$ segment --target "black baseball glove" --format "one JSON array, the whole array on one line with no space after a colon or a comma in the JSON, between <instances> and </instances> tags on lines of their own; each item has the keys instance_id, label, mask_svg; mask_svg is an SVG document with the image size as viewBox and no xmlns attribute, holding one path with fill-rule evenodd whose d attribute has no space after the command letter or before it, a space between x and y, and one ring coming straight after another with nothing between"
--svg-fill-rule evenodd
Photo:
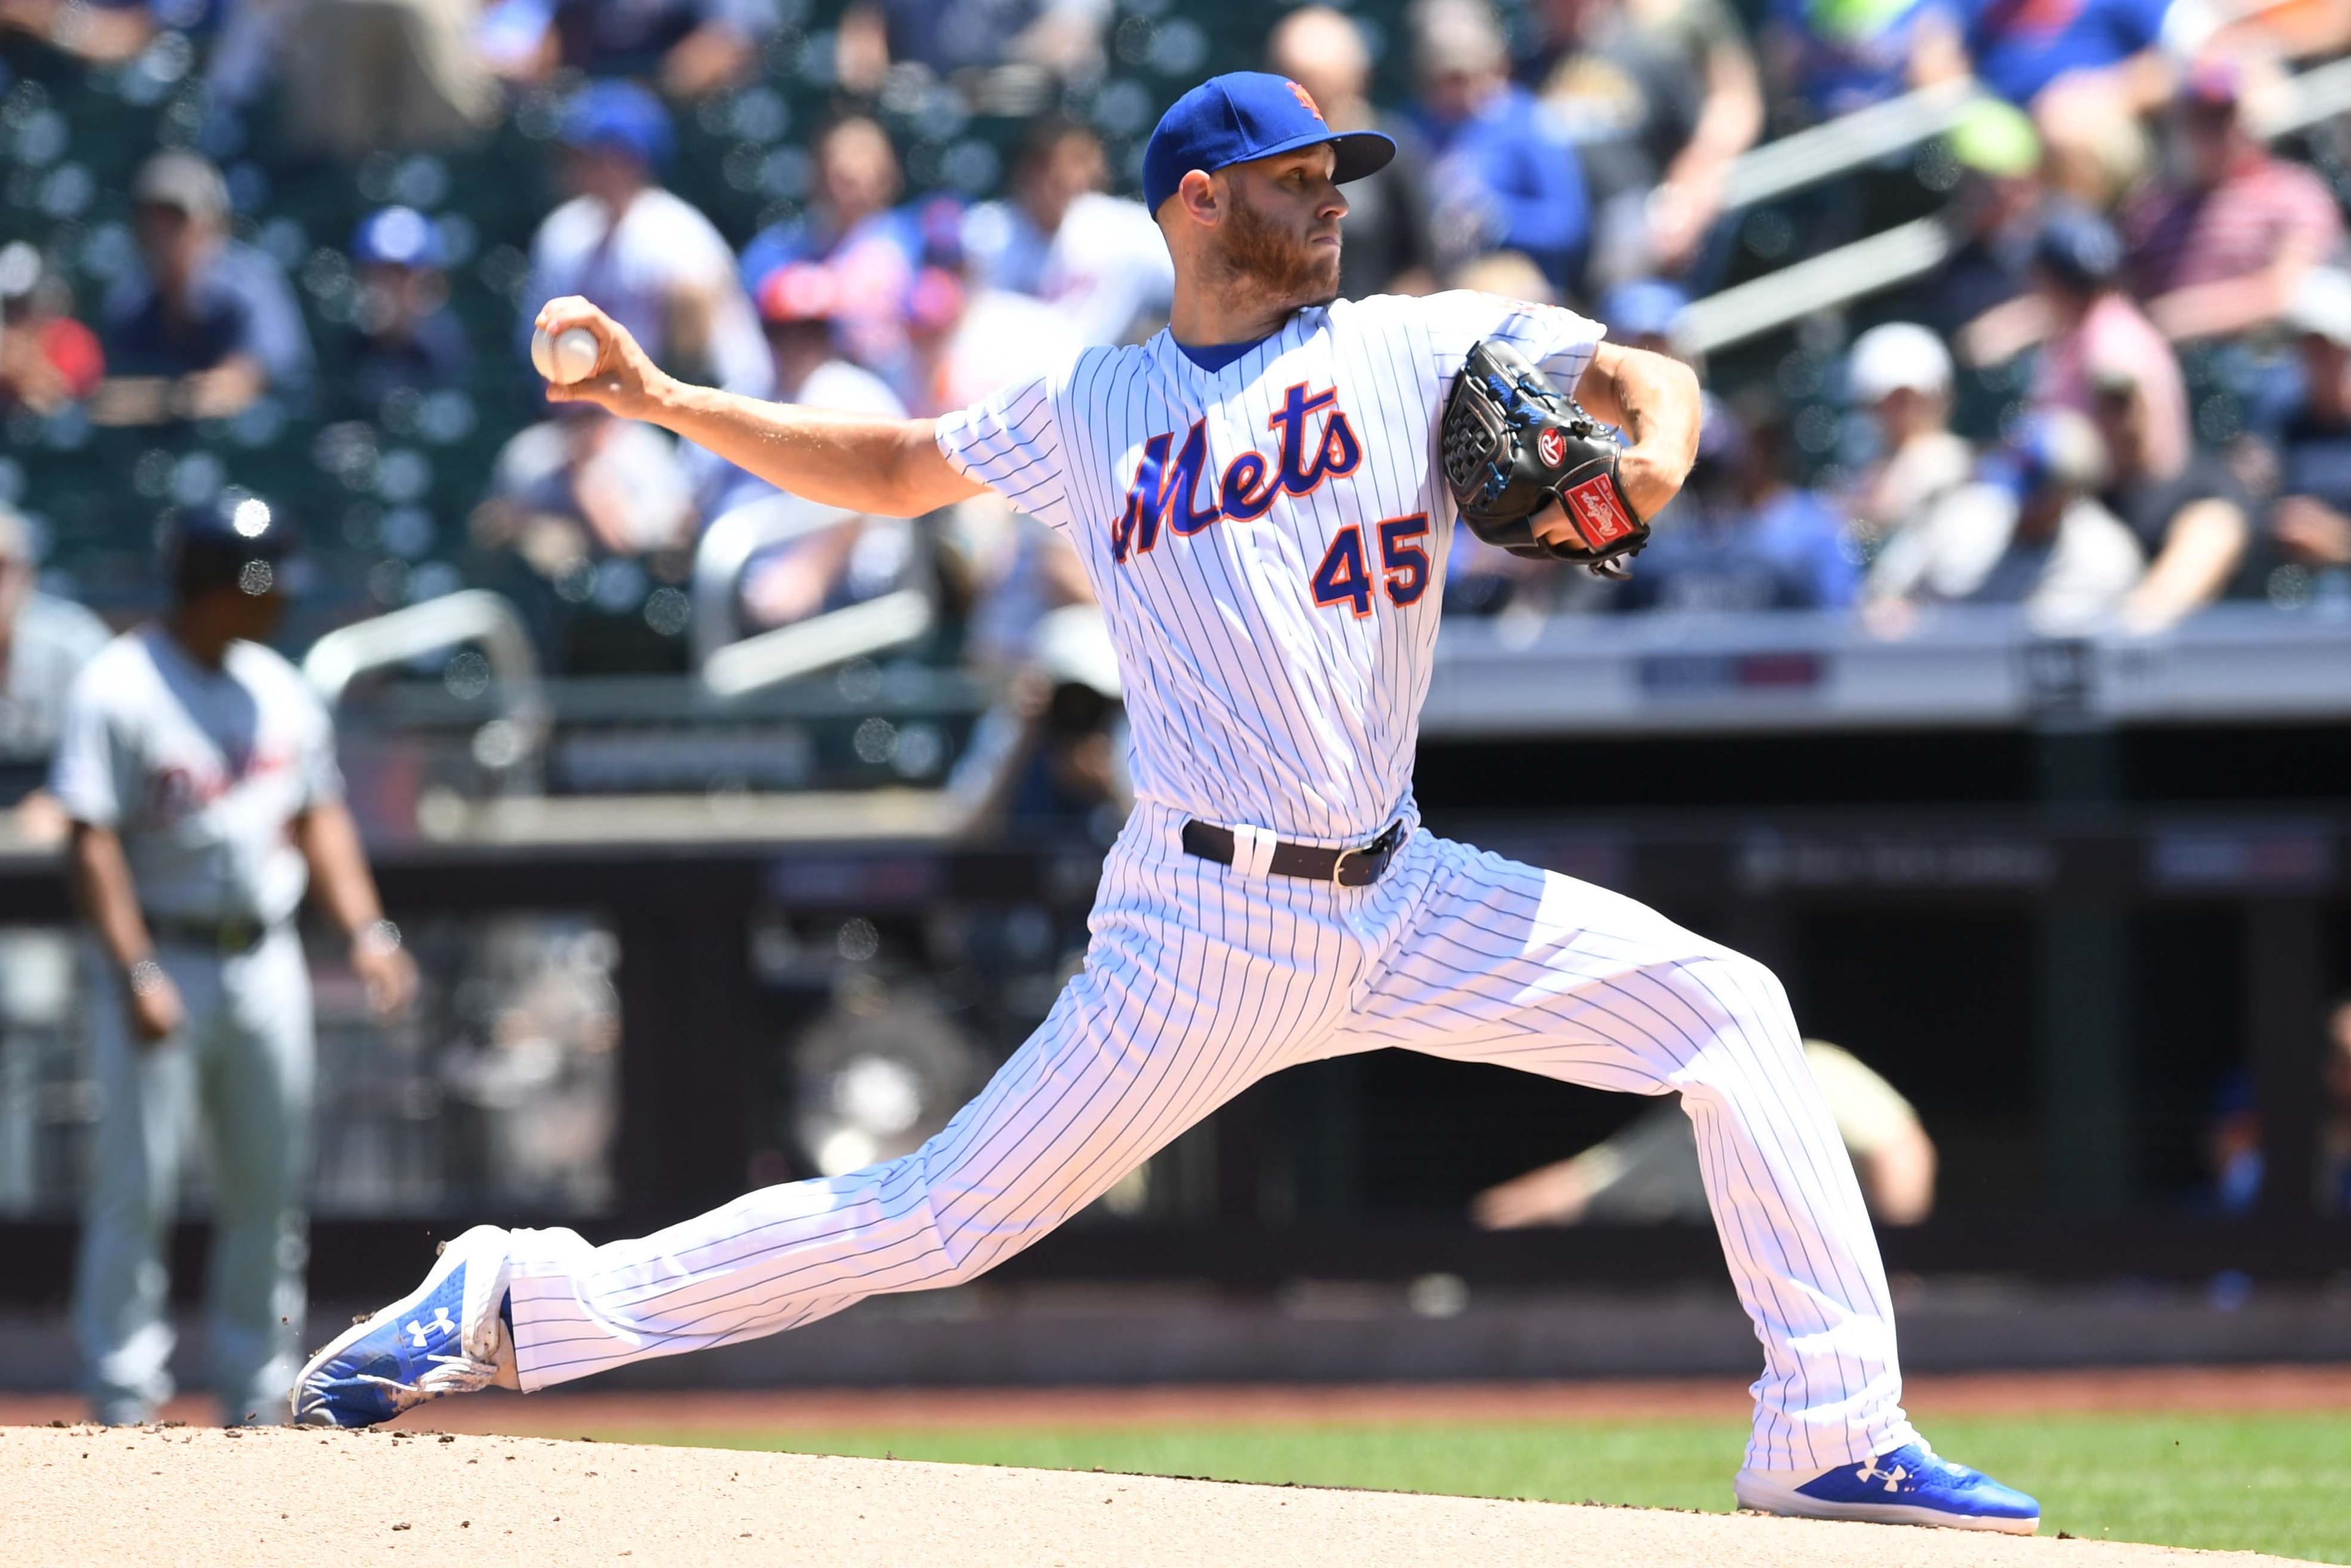
<instances>
[{"instance_id":1,"label":"black baseball glove","mask_svg":"<svg viewBox=\"0 0 2351 1568\"><path fill-rule=\"evenodd\" d=\"M1462 521L1482 540L1523 557L1582 563L1602 577L1628 577L1628 559L1648 542L1650 527L1635 513L1617 477L1619 446L1607 431L1510 342L1488 339L1471 348L1448 397L1441 420L1441 461ZM1556 497L1576 537L1569 543L1549 544L1535 537L1531 519Z\"/></svg>"}]
</instances>

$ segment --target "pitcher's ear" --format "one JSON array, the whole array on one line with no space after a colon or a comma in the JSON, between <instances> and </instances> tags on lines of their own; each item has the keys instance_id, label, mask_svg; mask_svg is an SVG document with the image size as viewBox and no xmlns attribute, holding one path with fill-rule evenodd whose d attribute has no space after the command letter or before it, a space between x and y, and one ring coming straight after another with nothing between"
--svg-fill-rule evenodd
<instances>
[{"instance_id":1,"label":"pitcher's ear","mask_svg":"<svg viewBox=\"0 0 2351 1568\"><path fill-rule=\"evenodd\" d=\"M1176 204L1189 216L1201 223L1212 225L1220 219L1223 204L1223 188L1213 174L1195 169L1186 172L1179 183L1176 193Z\"/></svg>"}]
</instances>

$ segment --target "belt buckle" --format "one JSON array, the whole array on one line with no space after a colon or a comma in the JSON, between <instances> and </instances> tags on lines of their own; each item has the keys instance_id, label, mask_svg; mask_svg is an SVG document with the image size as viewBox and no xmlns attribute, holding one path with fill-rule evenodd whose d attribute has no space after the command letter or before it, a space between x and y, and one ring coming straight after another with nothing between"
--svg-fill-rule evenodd
<instances>
[{"instance_id":1,"label":"belt buckle","mask_svg":"<svg viewBox=\"0 0 2351 1568\"><path fill-rule=\"evenodd\" d=\"M1341 880L1344 866L1350 858L1355 856L1372 857L1393 850L1397 834L1398 823L1393 821L1368 843L1342 850L1334 859L1331 880L1333 886L1343 885Z\"/></svg>"}]
</instances>

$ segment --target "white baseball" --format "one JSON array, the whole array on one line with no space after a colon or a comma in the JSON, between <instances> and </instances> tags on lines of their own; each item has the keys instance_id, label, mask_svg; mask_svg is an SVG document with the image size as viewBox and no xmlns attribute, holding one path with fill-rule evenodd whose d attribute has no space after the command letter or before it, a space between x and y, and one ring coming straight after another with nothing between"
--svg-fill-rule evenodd
<instances>
[{"instance_id":1,"label":"white baseball","mask_svg":"<svg viewBox=\"0 0 2351 1568\"><path fill-rule=\"evenodd\" d=\"M532 363L540 374L550 382L565 385L584 379L593 371L601 356L601 347L593 332L583 327L573 327L551 337L544 329L534 331L531 346Z\"/></svg>"}]
</instances>

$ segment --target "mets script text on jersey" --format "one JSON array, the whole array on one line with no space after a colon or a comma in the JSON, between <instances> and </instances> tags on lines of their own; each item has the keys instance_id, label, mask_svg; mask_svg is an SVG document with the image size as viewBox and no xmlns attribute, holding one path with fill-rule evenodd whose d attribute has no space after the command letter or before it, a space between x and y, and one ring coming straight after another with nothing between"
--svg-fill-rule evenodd
<instances>
[{"instance_id":1,"label":"mets script text on jersey","mask_svg":"<svg viewBox=\"0 0 2351 1568\"><path fill-rule=\"evenodd\" d=\"M1328 478L1345 476L1361 464L1364 450L1345 413L1337 408L1335 387L1309 395L1306 382L1287 388L1282 404L1267 421L1277 438L1273 460L1256 450L1243 451L1228 465L1215 488L1215 505L1203 508L1194 505L1206 464L1207 419L1196 419L1171 464L1172 432L1148 438L1121 515L1112 527L1112 559L1118 563L1155 548L1163 526L1179 536L1196 535L1221 518L1249 522L1264 517L1280 495L1306 496ZM1310 443L1306 434L1308 416L1328 409L1318 439Z\"/></svg>"}]
</instances>

